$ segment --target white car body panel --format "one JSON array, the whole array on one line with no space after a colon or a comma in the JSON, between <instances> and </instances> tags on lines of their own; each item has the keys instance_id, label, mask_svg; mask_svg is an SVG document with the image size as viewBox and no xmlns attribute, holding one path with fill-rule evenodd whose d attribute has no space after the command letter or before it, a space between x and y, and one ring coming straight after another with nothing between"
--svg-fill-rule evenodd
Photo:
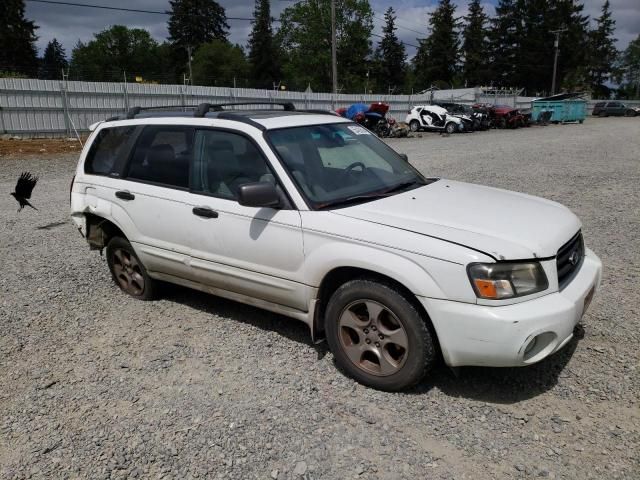
<instances>
[{"instance_id":1,"label":"white car body panel","mask_svg":"<svg viewBox=\"0 0 640 480\"><path fill-rule=\"evenodd\" d=\"M599 285L603 267L595 254L588 249L576 276L560 291L554 257L560 248L582 228L579 219L561 204L523 194L443 179L413 190L358 205L326 211L312 211L255 122L267 129L334 123L351 123L341 117L317 114L294 114L271 117L255 116L254 124L217 118L165 117L99 122L82 151L71 193L71 216L83 235L87 235L86 213L108 220L124 232L151 276L271 310L306 322L314 332L315 309L322 280L334 269L346 267L365 269L390 278L407 288L423 306L435 328L446 363L452 366L472 365L517 366L536 362L562 347L570 338L574 325L584 313L585 298ZM104 128L126 125L187 125L224 128L246 134L260 148L291 203L291 209L244 207L235 201L118 178L84 174L84 160L96 135ZM469 263L538 259L547 277L549 288L536 294L499 301L478 299L466 274ZM555 336L544 350L525 360L522 352L528 340L542 331ZM208 207L220 213L217 219L205 219L192 214L193 207ZM125 190L135 195L134 202L117 198L114 192Z\"/></svg>"},{"instance_id":2,"label":"white car body panel","mask_svg":"<svg viewBox=\"0 0 640 480\"><path fill-rule=\"evenodd\" d=\"M474 248L489 254L498 260L510 260L552 257L564 243L580 229L581 225L577 217L565 207L557 203L528 195L482 186L442 179L429 185L384 199L339 210L337 214L383 224L392 227L427 235Z\"/></svg>"}]
</instances>

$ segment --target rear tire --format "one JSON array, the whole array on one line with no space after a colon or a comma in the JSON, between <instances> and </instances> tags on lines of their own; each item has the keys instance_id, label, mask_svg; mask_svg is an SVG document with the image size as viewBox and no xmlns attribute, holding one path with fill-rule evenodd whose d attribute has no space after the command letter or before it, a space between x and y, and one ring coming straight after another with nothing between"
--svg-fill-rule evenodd
<instances>
[{"instance_id":1,"label":"rear tire","mask_svg":"<svg viewBox=\"0 0 640 480\"><path fill-rule=\"evenodd\" d=\"M414 385L422 379L433 365L436 359L434 340L422 316L409 300L393 286L366 279L357 279L345 283L333 294L328 303L325 316L325 328L327 341L339 368L357 381L373 388L388 391L397 391Z\"/></svg>"},{"instance_id":2,"label":"rear tire","mask_svg":"<svg viewBox=\"0 0 640 480\"><path fill-rule=\"evenodd\" d=\"M141 300L152 300L156 298L156 294L158 289L157 282L150 277L142 263L139 259L130 243L125 239L121 237L114 237L109 242L106 249L107 262L113 279L116 284L122 291L135 298Z\"/></svg>"},{"instance_id":3,"label":"rear tire","mask_svg":"<svg viewBox=\"0 0 640 480\"><path fill-rule=\"evenodd\" d=\"M600 111L602 112L599 112L598 116L602 118L606 117L608 116L606 112Z\"/></svg>"}]
</instances>

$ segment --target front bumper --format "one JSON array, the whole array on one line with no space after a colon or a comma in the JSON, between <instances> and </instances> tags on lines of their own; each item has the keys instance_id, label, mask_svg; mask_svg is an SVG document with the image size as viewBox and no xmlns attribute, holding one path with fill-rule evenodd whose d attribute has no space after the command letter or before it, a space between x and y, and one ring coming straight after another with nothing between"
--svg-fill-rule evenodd
<instances>
[{"instance_id":1,"label":"front bumper","mask_svg":"<svg viewBox=\"0 0 640 480\"><path fill-rule=\"evenodd\" d=\"M512 305L494 307L421 297L420 300L428 313L436 331L446 364L453 367L464 366L490 366L494 367L525 366L539 361L562 348L572 338L575 325L579 322L601 280L602 262L591 250L586 249L584 262L575 278L561 291Z\"/></svg>"}]
</instances>

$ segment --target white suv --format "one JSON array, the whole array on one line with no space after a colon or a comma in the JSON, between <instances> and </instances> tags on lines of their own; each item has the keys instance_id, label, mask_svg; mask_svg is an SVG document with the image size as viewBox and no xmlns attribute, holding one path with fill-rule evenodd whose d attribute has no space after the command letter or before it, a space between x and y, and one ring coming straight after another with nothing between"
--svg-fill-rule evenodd
<instances>
[{"instance_id":1,"label":"white suv","mask_svg":"<svg viewBox=\"0 0 640 480\"><path fill-rule=\"evenodd\" d=\"M447 365L524 366L538 361L564 347L586 309L601 279L601 261L583 243L580 220L563 205L522 194L437 178L425 178L402 157L365 128L329 113L296 111L289 103L283 109L225 110L223 106L204 104L189 112L133 109L125 118L97 123L81 155L71 190L71 216L93 249L106 249L107 262L117 286L130 295L146 301L158 293L158 281L179 284L267 309L307 323L314 340L325 337L339 366L358 381L382 390L398 390L418 382L441 354Z\"/></svg>"}]
</instances>

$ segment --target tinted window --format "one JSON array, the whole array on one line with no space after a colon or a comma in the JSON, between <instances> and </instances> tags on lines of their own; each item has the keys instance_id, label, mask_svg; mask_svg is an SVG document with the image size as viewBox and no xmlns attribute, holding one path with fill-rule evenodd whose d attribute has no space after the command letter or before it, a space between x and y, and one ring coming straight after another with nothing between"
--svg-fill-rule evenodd
<instances>
[{"instance_id":1,"label":"tinted window","mask_svg":"<svg viewBox=\"0 0 640 480\"><path fill-rule=\"evenodd\" d=\"M89 151L85 164L85 173L101 175L108 175L114 170L117 160L126 153L128 141L135 130L135 126L105 128L99 131Z\"/></svg>"},{"instance_id":2,"label":"tinted window","mask_svg":"<svg viewBox=\"0 0 640 480\"><path fill-rule=\"evenodd\" d=\"M229 199L236 199L238 188L245 183L264 181L275 183L275 178L269 169L265 160L255 145L244 136L224 131L208 130L198 130L195 135L194 144L194 165L192 179L192 190L206 193L218 197Z\"/></svg>"},{"instance_id":3,"label":"tinted window","mask_svg":"<svg viewBox=\"0 0 640 480\"><path fill-rule=\"evenodd\" d=\"M151 126L145 128L135 146L128 171L127 178L137 180L161 184L174 187L189 188L189 172L192 149L191 148L193 133L193 129L189 127L173 126Z\"/></svg>"}]
</instances>

